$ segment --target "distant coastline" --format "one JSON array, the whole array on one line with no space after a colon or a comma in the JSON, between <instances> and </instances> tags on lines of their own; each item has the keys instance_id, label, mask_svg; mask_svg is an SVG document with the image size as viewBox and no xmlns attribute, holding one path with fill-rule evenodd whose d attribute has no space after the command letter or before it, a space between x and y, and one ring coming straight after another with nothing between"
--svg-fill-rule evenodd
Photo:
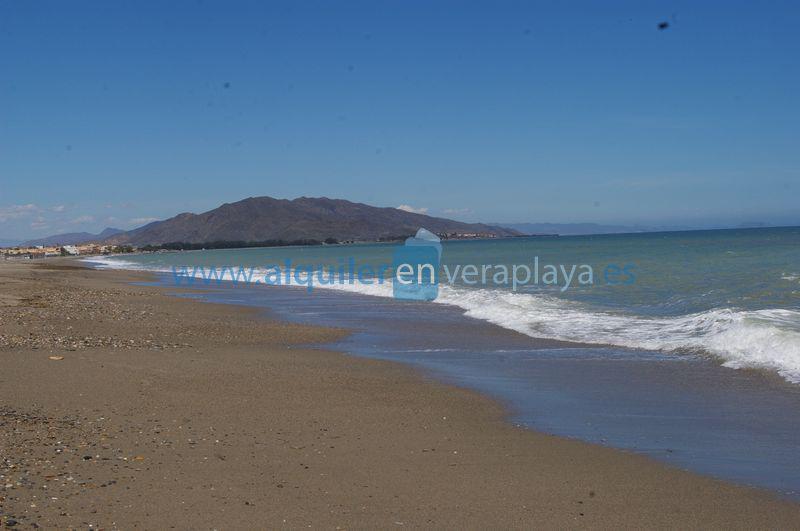
<instances>
[{"instance_id":1,"label":"distant coastline","mask_svg":"<svg viewBox=\"0 0 800 531\"><path fill-rule=\"evenodd\" d=\"M24 245L0 247L0 256L6 259L12 258L39 259L66 256L119 255L137 253L227 249L338 245L364 245L401 242L414 234L408 234L369 240L338 240L334 238L323 240L306 239L290 240L239 241L235 240L219 240L196 243L192 242L170 242L162 244L137 246L131 245L107 245L97 242L89 242L77 245L28 246ZM581 234L520 234L509 236L498 236L479 234L468 235L452 234L438 234L443 241L470 241L538 238L544 239L561 238L605 237L665 234L701 234L713 232L730 232L798 229L800 225L788 225L784 226L666 230Z\"/></svg>"}]
</instances>

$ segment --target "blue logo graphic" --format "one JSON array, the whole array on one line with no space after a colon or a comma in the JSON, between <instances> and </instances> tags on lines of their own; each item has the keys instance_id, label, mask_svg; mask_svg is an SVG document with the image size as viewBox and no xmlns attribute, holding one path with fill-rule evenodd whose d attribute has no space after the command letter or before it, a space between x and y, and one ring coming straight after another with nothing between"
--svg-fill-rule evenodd
<instances>
[{"instance_id":1,"label":"blue logo graphic","mask_svg":"<svg viewBox=\"0 0 800 531\"><path fill-rule=\"evenodd\" d=\"M439 271L441 260L442 247L438 236L421 227L415 237L407 238L404 245L395 249L393 256L393 268L394 272L393 285L393 294L396 299L433 301L438 295Z\"/></svg>"}]
</instances>

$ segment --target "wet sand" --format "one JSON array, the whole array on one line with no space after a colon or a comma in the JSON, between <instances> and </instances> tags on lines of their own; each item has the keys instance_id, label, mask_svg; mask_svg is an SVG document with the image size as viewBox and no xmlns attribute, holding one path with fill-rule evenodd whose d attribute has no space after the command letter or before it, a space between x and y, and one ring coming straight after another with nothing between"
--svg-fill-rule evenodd
<instances>
[{"instance_id":1,"label":"wet sand","mask_svg":"<svg viewBox=\"0 0 800 531\"><path fill-rule=\"evenodd\" d=\"M800 506L771 494L680 471L638 455L520 429L508 424L502 406L476 393L432 382L406 366L302 347L309 343L335 340L348 332L272 321L252 309L168 297L160 288L131 285L131 281L150 279L146 274L81 269L69 261L52 260L42 263L0 262L0 499L3 523L23 529L35 524L47 528L164 528L245 529L249 528L566 527L754 528L800 526Z\"/></svg>"}]
</instances>

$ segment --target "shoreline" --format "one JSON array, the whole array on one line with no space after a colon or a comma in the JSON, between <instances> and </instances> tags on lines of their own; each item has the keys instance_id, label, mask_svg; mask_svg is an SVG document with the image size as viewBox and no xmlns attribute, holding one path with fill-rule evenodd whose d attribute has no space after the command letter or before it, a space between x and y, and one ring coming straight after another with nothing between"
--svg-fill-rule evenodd
<instances>
[{"instance_id":1,"label":"shoreline","mask_svg":"<svg viewBox=\"0 0 800 531\"><path fill-rule=\"evenodd\" d=\"M576 346L625 349L703 357L732 370L763 373L770 378L774 375L795 387L800 381L800 373L792 350L796 345L789 341L772 344L768 341L742 341L740 336L748 334L782 334L782 320L770 312L797 311L778 302L772 305L738 306L730 301L687 308L682 312L640 312L635 305L627 309L624 303L610 306L572 297L554 297L545 293L510 289L508 293L519 295L509 311L503 300L494 299L491 283L466 286L452 280L445 265L446 280L439 283L440 291L435 303L459 308L468 316L524 335L535 341L553 341ZM301 280L288 278L291 259L280 258L276 264L262 269L251 257L244 256L239 267L209 263L207 271L201 263L148 260L128 262L118 255L109 260L100 257L79 259L102 269L127 268L136 271L148 270L165 275L180 275L187 286L208 287L214 283L221 285L259 285L268 274L280 285L292 285L312 291L325 290L344 291L360 295L394 298L390 283L355 283L350 286L342 279L354 274L353 268L340 270L339 277L327 285L320 280ZM556 311L538 313L541 304L557 306ZM538 254L532 257L535 280L539 275ZM671 332L663 335L654 332L657 327ZM538 279L522 286L540 285Z\"/></svg>"},{"instance_id":2,"label":"shoreline","mask_svg":"<svg viewBox=\"0 0 800 531\"><path fill-rule=\"evenodd\" d=\"M339 526L546 527L785 527L800 524L800 505L763 491L685 472L637 454L513 427L500 403L475 392L434 382L410 367L300 345L330 341L346 332L277 321L255 309L172 297L162 288L129 284L149 278L149 273L95 270L71 265L71 259L26 264L0 262L0 316L3 326L0 348L0 412L3 423L18 428L2 435L8 461L3 467L2 510L24 526L33 521L41 526L158 527Z\"/></svg>"}]
</instances>

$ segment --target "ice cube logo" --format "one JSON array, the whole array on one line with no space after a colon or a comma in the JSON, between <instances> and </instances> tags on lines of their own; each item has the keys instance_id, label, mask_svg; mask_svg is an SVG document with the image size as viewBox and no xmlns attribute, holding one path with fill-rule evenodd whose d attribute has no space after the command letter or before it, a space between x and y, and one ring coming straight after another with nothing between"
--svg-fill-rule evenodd
<instances>
[{"instance_id":1,"label":"ice cube logo","mask_svg":"<svg viewBox=\"0 0 800 531\"><path fill-rule=\"evenodd\" d=\"M442 248L439 237L424 228L420 228L414 237L407 238L403 246L395 248L393 256L393 294L396 299L433 301L438 295L438 282Z\"/></svg>"}]
</instances>

